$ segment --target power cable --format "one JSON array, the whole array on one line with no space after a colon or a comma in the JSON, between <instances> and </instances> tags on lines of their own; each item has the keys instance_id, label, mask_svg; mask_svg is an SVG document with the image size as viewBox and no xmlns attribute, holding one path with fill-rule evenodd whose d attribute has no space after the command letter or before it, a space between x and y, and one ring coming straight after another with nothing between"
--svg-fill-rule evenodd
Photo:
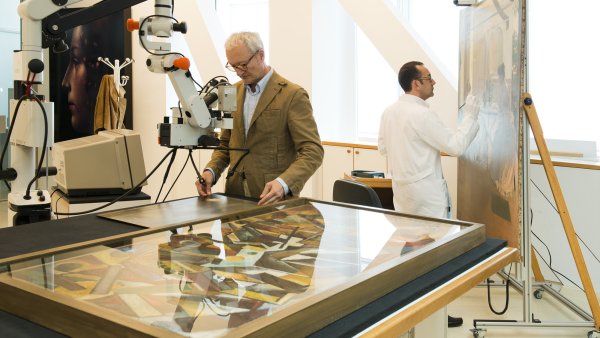
<instances>
[{"instance_id":1,"label":"power cable","mask_svg":"<svg viewBox=\"0 0 600 338\"><path fill-rule=\"evenodd\" d=\"M148 175L141 180L136 186L130 189L115 199L101 206L85 211L78 212L72 213L66 213L54 212L55 215L72 216L81 215L97 211L107 207L121 200L129 195L134 191L137 191L156 171L162 164L177 148L173 148L164 156Z\"/></svg>"}]
</instances>

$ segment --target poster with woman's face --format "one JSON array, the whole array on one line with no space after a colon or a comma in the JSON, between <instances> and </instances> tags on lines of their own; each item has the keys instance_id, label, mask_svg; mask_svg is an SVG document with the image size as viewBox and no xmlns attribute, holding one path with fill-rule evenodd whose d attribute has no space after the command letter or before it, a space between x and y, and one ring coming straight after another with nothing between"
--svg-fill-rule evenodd
<instances>
[{"instance_id":1,"label":"poster with woman's face","mask_svg":"<svg viewBox=\"0 0 600 338\"><path fill-rule=\"evenodd\" d=\"M50 52L50 99L54 104L54 136L55 142L86 136L93 135L94 113L101 82L103 76L113 74L113 69L97 59L100 57L109 59L114 66L116 59L122 64L126 58L131 58L130 33L126 31L125 26L129 11L123 11L74 28L67 31L65 41L69 47L68 51L58 54ZM124 122L126 128L132 128L131 88L129 81L125 88L127 103ZM131 67L121 68L121 75L131 76Z\"/></svg>"}]
</instances>

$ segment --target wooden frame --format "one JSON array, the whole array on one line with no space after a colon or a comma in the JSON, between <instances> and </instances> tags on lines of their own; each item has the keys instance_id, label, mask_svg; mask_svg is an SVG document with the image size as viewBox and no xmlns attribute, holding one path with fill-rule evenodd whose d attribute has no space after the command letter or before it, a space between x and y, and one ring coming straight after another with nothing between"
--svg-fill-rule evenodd
<instances>
[{"instance_id":1,"label":"wooden frame","mask_svg":"<svg viewBox=\"0 0 600 338\"><path fill-rule=\"evenodd\" d=\"M257 224L263 227L272 220L281 226L281 242L310 242L309 251L301 251L302 247L290 246L295 253L306 255L317 248L318 253L314 257L307 289L274 306L260 305L270 309L268 315L261 315L223 332L232 336L263 336L306 335L353 311L446 262L485 242L485 227L481 224L404 215L379 209L304 199L279 202L275 207L250 209L223 218L220 223L224 240L232 234L222 229L247 229L249 225ZM107 252L119 253L136 252L145 257L141 247L156 248L155 241L162 243L171 232L155 232L150 236L132 238L133 243L141 246L119 252L114 249L90 248L83 254L70 251L55 257L52 264L44 267L58 269L48 276L54 278L53 293L46 289L49 278L39 279L40 287L22 277L32 276L31 271L44 271L41 265L22 269L12 269L11 273L0 276L0 294L4 299L0 308L69 335L81 335L94 330L95 334L110 335L118 330L133 336L174 336L178 331L169 331L143 321L86 301L91 295L81 298L60 286L62 267L71 266L78 259L105 258ZM373 237L369 247L379 248L374 257L362 256L360 232L379 232L385 240L377 247L377 236ZM308 236L309 230L290 231L289 217L294 216L308 221L314 236ZM434 240L416 245L416 250L403 252L402 247L411 249L412 237L419 238L421 231ZM194 231L204 233L215 224L195 220ZM322 222L324 230L317 240L313 233ZM330 252L345 252L345 261ZM309 214L297 212L302 208L312 210ZM311 266L310 259L304 259L303 266ZM113 296L122 289L110 289ZM205 318L214 321L219 319L215 316ZM275 255L288 255L276 250ZM85 278L80 270L78 278ZM283 224L278 217L285 217ZM196 325L194 317L190 325ZM117 280L114 285L125 282ZM246 224L242 228L234 225ZM181 266L190 267L189 262ZM395 229L390 235L389 229ZM300 221L299 226L307 221Z\"/></svg>"}]
</instances>

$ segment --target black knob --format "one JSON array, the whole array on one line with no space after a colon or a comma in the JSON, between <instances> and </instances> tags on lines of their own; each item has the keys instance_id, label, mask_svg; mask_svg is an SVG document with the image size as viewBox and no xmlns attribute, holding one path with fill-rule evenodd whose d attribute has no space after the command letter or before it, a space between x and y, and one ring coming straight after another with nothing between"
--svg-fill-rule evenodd
<instances>
[{"instance_id":1,"label":"black knob","mask_svg":"<svg viewBox=\"0 0 600 338\"><path fill-rule=\"evenodd\" d=\"M187 26L185 22L180 22L182 23L175 23L172 25L172 29L175 31L180 32L183 34L186 34L187 32Z\"/></svg>"}]
</instances>

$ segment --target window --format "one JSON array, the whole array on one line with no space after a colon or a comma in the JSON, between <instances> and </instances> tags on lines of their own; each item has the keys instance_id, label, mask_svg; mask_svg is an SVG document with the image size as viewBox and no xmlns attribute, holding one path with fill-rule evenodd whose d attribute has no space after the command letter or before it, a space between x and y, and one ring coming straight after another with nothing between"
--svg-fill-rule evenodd
<instances>
[{"instance_id":1,"label":"window","mask_svg":"<svg viewBox=\"0 0 600 338\"><path fill-rule=\"evenodd\" d=\"M231 33L241 31L250 31L259 33L263 42L265 50L269 51L269 5L268 0L215 0L215 7L224 31L225 37L229 36ZM233 72L227 71L226 75L232 83L239 81L239 77ZM264 54L268 65L269 54L268 52Z\"/></svg>"},{"instance_id":2,"label":"window","mask_svg":"<svg viewBox=\"0 0 600 338\"><path fill-rule=\"evenodd\" d=\"M592 32L600 32L600 23L597 19L597 15L600 11L600 2L593 0L579 0L566 3L561 1L533 0L528 2L528 19L529 49L528 53L529 91L533 98L545 137L550 139L574 140L599 142L600 111L594 99L597 94L597 82L600 77L600 55ZM585 32L592 33L588 37Z\"/></svg>"},{"instance_id":3,"label":"window","mask_svg":"<svg viewBox=\"0 0 600 338\"><path fill-rule=\"evenodd\" d=\"M356 95L356 139L361 142L376 143L378 135L380 121L380 117L384 109L395 101L402 92L397 80L397 70L392 69L388 63L377 50L361 30L357 26L356 33L356 67L355 65L356 79L355 87Z\"/></svg>"},{"instance_id":4,"label":"window","mask_svg":"<svg viewBox=\"0 0 600 338\"><path fill-rule=\"evenodd\" d=\"M398 69L392 69L361 30L357 26L356 33L356 127L357 134L354 138L360 142L375 143L377 139L380 117L384 109L396 100L403 92L398 83L397 78ZM449 0L397 0L392 2L401 17L407 19L431 52L430 57L436 61L438 67L444 72L444 76L457 86L459 46L459 9Z\"/></svg>"}]
</instances>

